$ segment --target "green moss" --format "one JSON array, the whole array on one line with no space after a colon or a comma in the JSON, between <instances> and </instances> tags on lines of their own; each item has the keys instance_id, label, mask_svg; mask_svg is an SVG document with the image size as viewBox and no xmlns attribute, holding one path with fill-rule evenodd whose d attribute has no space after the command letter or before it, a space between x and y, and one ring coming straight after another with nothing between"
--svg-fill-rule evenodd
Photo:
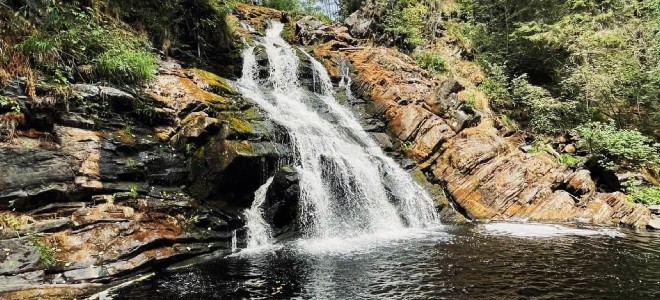
<instances>
[{"instance_id":1,"label":"green moss","mask_svg":"<svg viewBox=\"0 0 660 300\"><path fill-rule=\"evenodd\" d=\"M205 70L199 69L192 69L190 70L198 76L209 85L210 91L217 94L226 95L237 95L238 93L228 82L226 79L219 76L211 72Z\"/></svg>"},{"instance_id":2,"label":"green moss","mask_svg":"<svg viewBox=\"0 0 660 300\"><path fill-rule=\"evenodd\" d=\"M236 153L240 155L246 156L250 156L255 153L255 149L253 144L249 142L245 141L231 141L231 143L227 145L232 150Z\"/></svg>"},{"instance_id":3,"label":"green moss","mask_svg":"<svg viewBox=\"0 0 660 300\"><path fill-rule=\"evenodd\" d=\"M253 126L247 121L242 119L231 117L227 120L229 125L232 130L238 133L247 134L252 133L254 130Z\"/></svg>"},{"instance_id":4,"label":"green moss","mask_svg":"<svg viewBox=\"0 0 660 300\"><path fill-rule=\"evenodd\" d=\"M568 154L563 154L558 157L557 156L557 161L561 164L572 168L577 166L582 163L583 160L581 158Z\"/></svg>"}]
</instances>

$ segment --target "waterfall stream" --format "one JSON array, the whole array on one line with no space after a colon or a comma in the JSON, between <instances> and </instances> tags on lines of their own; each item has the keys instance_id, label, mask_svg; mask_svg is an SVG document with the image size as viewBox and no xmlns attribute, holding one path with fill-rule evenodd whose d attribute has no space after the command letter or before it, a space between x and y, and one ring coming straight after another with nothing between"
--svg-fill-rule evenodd
<instances>
[{"instance_id":1,"label":"waterfall stream","mask_svg":"<svg viewBox=\"0 0 660 300\"><path fill-rule=\"evenodd\" d=\"M295 165L300 177L301 196L299 210L301 228L306 238L345 238L409 228L425 228L439 224L432 198L396 162L385 154L348 109L337 102L328 72L321 63L302 50L295 49L280 37L284 24L273 22L265 36L256 38L255 43L265 47L269 63L269 77L266 82L259 79L258 65L253 46L244 50L243 76L236 85L244 96L256 102L272 120L283 126L288 132L295 154ZM302 85L298 77L301 61L299 57L300 52L312 62L315 91L310 91ZM248 221L248 231L260 230L263 220L253 216L260 212L257 201L265 194L268 183L258 190ZM265 236L258 237L251 233L248 247L262 245Z\"/></svg>"},{"instance_id":2,"label":"waterfall stream","mask_svg":"<svg viewBox=\"0 0 660 300\"><path fill-rule=\"evenodd\" d=\"M272 233L269 225L263 218L263 214L262 205L266 198L267 191L273 180L271 176L255 193L254 200L250 209L245 211L247 232L247 248L257 248L265 246L269 244L272 237Z\"/></svg>"}]
</instances>

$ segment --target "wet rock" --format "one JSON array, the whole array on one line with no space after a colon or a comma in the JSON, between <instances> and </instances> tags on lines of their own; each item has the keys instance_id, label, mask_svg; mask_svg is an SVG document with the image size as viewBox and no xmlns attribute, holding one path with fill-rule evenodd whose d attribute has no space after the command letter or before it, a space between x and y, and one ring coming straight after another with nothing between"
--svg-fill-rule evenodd
<instances>
[{"instance_id":1,"label":"wet rock","mask_svg":"<svg viewBox=\"0 0 660 300\"><path fill-rule=\"evenodd\" d=\"M647 228L653 230L660 230L660 218L654 218L649 221L647 225Z\"/></svg>"},{"instance_id":2,"label":"wet rock","mask_svg":"<svg viewBox=\"0 0 660 300\"><path fill-rule=\"evenodd\" d=\"M71 186L74 181L74 172L75 168L72 157L58 152L40 149L14 148L0 148L0 196L0 207L24 209L33 208L66 198L66 193L71 191Z\"/></svg>"},{"instance_id":3,"label":"wet rock","mask_svg":"<svg viewBox=\"0 0 660 300\"><path fill-rule=\"evenodd\" d=\"M286 157L288 152L287 148L280 144L269 142L223 140L216 136L209 140L207 144L196 150L191 159L190 166L190 175L192 183L188 189L194 196L203 200L216 195L220 192L237 200L234 204L244 207L248 207L251 200L250 194L254 192L261 184L261 177L273 170L279 158Z\"/></svg>"},{"instance_id":4,"label":"wet rock","mask_svg":"<svg viewBox=\"0 0 660 300\"><path fill-rule=\"evenodd\" d=\"M575 196L580 197L584 200L591 199L595 194L597 190L595 184L591 178L591 173L587 170L579 170L572 174L568 178L567 187L568 191L575 195Z\"/></svg>"},{"instance_id":5,"label":"wet rock","mask_svg":"<svg viewBox=\"0 0 660 300\"><path fill-rule=\"evenodd\" d=\"M133 101L136 99L133 95L112 87L88 84L74 84L72 87L76 93L86 101L94 101L98 102L105 101L109 102L115 111L129 111L133 109Z\"/></svg>"},{"instance_id":6,"label":"wet rock","mask_svg":"<svg viewBox=\"0 0 660 300\"><path fill-rule=\"evenodd\" d=\"M262 206L264 213L264 219L274 227L277 235L283 233L297 230L298 212L298 204L300 196L300 180L299 175L295 169L288 166L286 166L279 169L275 175L274 179L267 192L266 199Z\"/></svg>"},{"instance_id":7,"label":"wet rock","mask_svg":"<svg viewBox=\"0 0 660 300\"><path fill-rule=\"evenodd\" d=\"M45 270L37 270L39 271L34 271L16 274L17 275L0 275L0 286L5 287L12 287L23 286L38 285L42 283L44 279L45 274ZM0 287L0 298L7 299L3 297L3 291Z\"/></svg>"},{"instance_id":8,"label":"wet rock","mask_svg":"<svg viewBox=\"0 0 660 300\"><path fill-rule=\"evenodd\" d=\"M181 129L172 137L171 142L174 147L178 149L184 149L187 143L200 141L202 138L220 130L219 122L217 119L208 117L207 113L201 112L193 112L186 117L181 123Z\"/></svg>"},{"instance_id":9,"label":"wet rock","mask_svg":"<svg viewBox=\"0 0 660 300\"><path fill-rule=\"evenodd\" d=\"M8 300L32 300L55 299L78 299L87 294L92 293L101 289L103 285L99 284L84 283L80 284L42 284L20 284L4 286L0 283L0 298Z\"/></svg>"},{"instance_id":10,"label":"wet rock","mask_svg":"<svg viewBox=\"0 0 660 300\"><path fill-rule=\"evenodd\" d=\"M659 215L660 215L660 205L652 205L648 207L652 214Z\"/></svg>"},{"instance_id":11,"label":"wet rock","mask_svg":"<svg viewBox=\"0 0 660 300\"><path fill-rule=\"evenodd\" d=\"M59 218L40 220L34 220L30 223L13 229L8 229L0 230L0 239L5 239L14 238L18 236L25 236L29 234L51 232L62 230L69 227L72 223L70 219L65 217L66 218ZM62 214L66 213L63 210L61 213Z\"/></svg>"},{"instance_id":12,"label":"wet rock","mask_svg":"<svg viewBox=\"0 0 660 300\"><path fill-rule=\"evenodd\" d=\"M24 237L6 240L0 240L0 275L12 275L34 271L38 270L41 266L40 257L39 253L29 238Z\"/></svg>"},{"instance_id":13,"label":"wet rock","mask_svg":"<svg viewBox=\"0 0 660 300\"><path fill-rule=\"evenodd\" d=\"M434 92L434 95L425 99L425 102L433 113L440 116L448 116L452 115L451 112L456 111L459 107L457 94L466 88L454 79L448 79L441 84ZM467 119L467 117L460 116L456 117L462 119ZM456 126L459 127L464 123L459 121L461 124Z\"/></svg>"},{"instance_id":14,"label":"wet rock","mask_svg":"<svg viewBox=\"0 0 660 300\"><path fill-rule=\"evenodd\" d=\"M266 50L265 46L259 45L254 48L254 54L257 62L258 68L258 78L264 80L268 79L270 76L270 64Z\"/></svg>"},{"instance_id":15,"label":"wet rock","mask_svg":"<svg viewBox=\"0 0 660 300\"><path fill-rule=\"evenodd\" d=\"M391 139L389 135L385 133L379 133L375 132L377 133L371 133L372 138L378 143L383 150L388 151L392 151L394 147L394 146Z\"/></svg>"},{"instance_id":16,"label":"wet rock","mask_svg":"<svg viewBox=\"0 0 660 300\"><path fill-rule=\"evenodd\" d=\"M467 112L461 109L459 109L452 115L451 119L448 124L449 124L453 131L458 132L462 131L464 129L478 124L481 118L480 115L475 112Z\"/></svg>"},{"instance_id":17,"label":"wet rock","mask_svg":"<svg viewBox=\"0 0 660 300\"><path fill-rule=\"evenodd\" d=\"M58 123L65 126L78 128L85 129L94 129L95 125L94 121L87 118L79 114L67 114L60 116Z\"/></svg>"}]
</instances>

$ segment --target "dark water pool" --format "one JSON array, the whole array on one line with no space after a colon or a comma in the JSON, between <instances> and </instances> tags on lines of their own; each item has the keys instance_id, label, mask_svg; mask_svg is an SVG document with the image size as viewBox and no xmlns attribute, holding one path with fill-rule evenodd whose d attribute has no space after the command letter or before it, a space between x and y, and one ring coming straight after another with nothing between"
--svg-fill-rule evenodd
<instances>
[{"instance_id":1,"label":"dark water pool","mask_svg":"<svg viewBox=\"0 0 660 300\"><path fill-rule=\"evenodd\" d=\"M350 239L296 242L276 248L235 255L179 273L163 274L116 292L115 299L402 299L660 299L660 235L646 232L621 231L610 229L576 230L554 225L528 225L499 223L473 226L447 227L426 232L414 231Z\"/></svg>"}]
</instances>

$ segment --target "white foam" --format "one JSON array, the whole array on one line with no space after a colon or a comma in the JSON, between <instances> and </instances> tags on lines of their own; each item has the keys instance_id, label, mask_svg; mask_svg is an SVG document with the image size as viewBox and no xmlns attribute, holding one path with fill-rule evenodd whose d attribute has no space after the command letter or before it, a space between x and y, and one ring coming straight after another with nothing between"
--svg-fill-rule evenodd
<instances>
[{"instance_id":1,"label":"white foam","mask_svg":"<svg viewBox=\"0 0 660 300\"><path fill-rule=\"evenodd\" d=\"M563 236L592 236L596 235L619 236L625 236L622 232L616 230L603 228L594 229L574 228L556 224L542 224L520 223L512 223L498 222L481 225L487 234L500 235L507 235L517 237L538 237L543 238Z\"/></svg>"}]
</instances>

